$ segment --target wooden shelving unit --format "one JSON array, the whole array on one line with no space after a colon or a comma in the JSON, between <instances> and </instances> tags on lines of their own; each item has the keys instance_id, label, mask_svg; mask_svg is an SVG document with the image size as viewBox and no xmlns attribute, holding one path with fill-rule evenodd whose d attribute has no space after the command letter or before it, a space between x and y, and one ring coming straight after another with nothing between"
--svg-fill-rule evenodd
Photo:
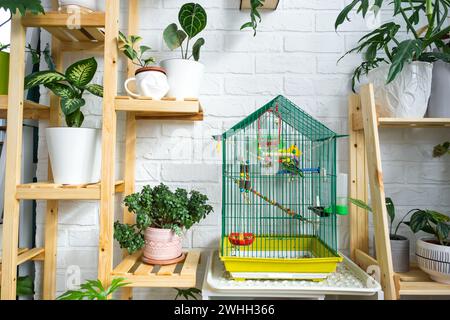
<instances>
[{"instance_id":1,"label":"wooden shelving unit","mask_svg":"<svg viewBox=\"0 0 450 320\"><path fill-rule=\"evenodd\" d=\"M354 206L350 206L350 245L351 257L359 266L365 270L370 266L379 266L381 273L381 282L386 299L398 299L403 296L446 295L450 296L450 286L432 281L429 276L413 264L409 273L394 273L393 268L388 226L388 215L386 209L380 149L379 128L450 128L450 119L444 118L403 119L395 118L381 118L377 116L373 86L370 84L362 87L360 95L350 95L349 100L350 159L349 190L349 196L367 202L368 198L368 181L370 185L371 199L374 214L375 242L378 259L375 259L369 255L369 233L368 216L365 211Z\"/></svg>"},{"instance_id":2,"label":"wooden shelving unit","mask_svg":"<svg viewBox=\"0 0 450 320\"><path fill-rule=\"evenodd\" d=\"M132 194L135 187L136 121L140 119L154 119L199 121L203 120L203 110L198 100L190 99L179 101L168 99L157 101L148 98L138 99L117 96L118 88L118 59L117 36L119 32L120 0L107 0L105 12L84 12L76 19L68 13L53 11L40 16L28 15L24 17L16 15L12 18L11 37L11 58L9 96L0 96L0 116L7 119L7 156L5 186L5 209L3 235L3 260L1 266L1 299L12 300L16 298L17 266L29 260L44 261L43 299L55 299L58 216L58 200L100 200L100 224L98 270L98 277L106 287L110 284L113 277L124 276L129 283L128 288L124 288L123 298L132 299L132 287L189 287L195 285L197 265L201 254L197 251L188 252L185 261L177 265L163 267L146 265L140 262L140 255L128 256L125 252L123 261L113 268L113 249L114 197L116 193ZM104 52L104 91L102 115L102 170L100 183L85 185L60 185L52 182L51 166L49 164L49 182L41 182L29 184L21 184L20 169L22 145L22 127L24 119L49 120L50 126L59 126L61 121L59 97L51 96L49 107L23 100L23 95L25 68L25 36L27 27L39 27L45 29L52 34L52 53L57 70L63 71L63 53L70 51L81 51ZM19 217L19 204L20 200L47 200L44 248L18 249ZM125 148L125 169L123 181L116 181L115 176L116 112L127 112ZM128 0L128 34L138 34L138 0ZM127 223L134 223L134 216L125 209L123 221ZM128 75L133 77L135 70L134 65L128 62ZM58 0L52 0L53 10L57 10ZM76 26L66 24L71 22L79 24Z\"/></svg>"}]
</instances>

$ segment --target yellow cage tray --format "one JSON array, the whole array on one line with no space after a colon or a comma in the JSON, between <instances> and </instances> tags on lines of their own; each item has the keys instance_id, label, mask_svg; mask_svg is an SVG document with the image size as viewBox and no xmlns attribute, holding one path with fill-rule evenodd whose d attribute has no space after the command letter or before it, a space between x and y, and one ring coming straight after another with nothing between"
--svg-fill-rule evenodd
<instances>
[{"instance_id":1,"label":"yellow cage tray","mask_svg":"<svg viewBox=\"0 0 450 320\"><path fill-rule=\"evenodd\" d=\"M222 240L222 253L220 257L224 264L226 269L234 279L294 279L323 280L331 273L335 271L338 263L342 262L343 258L337 253L331 249L322 241L318 237L309 236L287 237L274 237L256 236L252 244L247 246L241 246L233 245L226 236Z\"/></svg>"}]
</instances>

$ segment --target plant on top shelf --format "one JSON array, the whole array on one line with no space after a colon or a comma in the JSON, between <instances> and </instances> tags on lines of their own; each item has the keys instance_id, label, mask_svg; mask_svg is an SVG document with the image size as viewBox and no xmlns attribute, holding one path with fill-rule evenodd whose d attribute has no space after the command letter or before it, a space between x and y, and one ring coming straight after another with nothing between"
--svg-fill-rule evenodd
<instances>
[{"instance_id":1,"label":"plant on top shelf","mask_svg":"<svg viewBox=\"0 0 450 320\"><path fill-rule=\"evenodd\" d=\"M150 97L156 100L159 100L166 95L169 90L169 86L165 70L157 66L152 66L155 62L155 58L149 55L150 47L138 44L143 40L140 36L134 35L126 36L121 32L119 32L119 50L138 68L135 72L135 77L126 80L125 85L125 89L130 96L137 98L142 96L146 97ZM132 82L136 82L137 93L132 91L128 85Z\"/></svg>"},{"instance_id":2,"label":"plant on top shelf","mask_svg":"<svg viewBox=\"0 0 450 320\"><path fill-rule=\"evenodd\" d=\"M450 49L443 40L450 31L450 27L446 24L448 12L450 8L450 0L423 0L419 1L389 0L354 0L343 9L336 19L335 25L336 31L347 20L354 9L366 19L369 13L377 16L387 2L392 12L393 18L402 20L402 25L395 22L386 22L360 39L356 47L347 52L344 56L350 53L362 53L363 61L355 70L352 80L353 90L362 75L368 75L369 81L374 83L377 102L381 107L379 111L380 115L391 117L424 117L430 95L432 76L432 63L439 60L450 61ZM403 40L403 30L409 35L409 39ZM421 26L421 18L426 18L427 25ZM412 94L413 99L403 98Z\"/></svg>"},{"instance_id":3,"label":"plant on top shelf","mask_svg":"<svg viewBox=\"0 0 450 320\"><path fill-rule=\"evenodd\" d=\"M430 210L422 210L416 209L410 220L407 224L415 234L422 231L433 236L432 238L421 238L417 240L416 247L416 256L418 265L424 272L428 273L433 280L450 285L450 271L448 267L450 263L450 217L438 212Z\"/></svg>"},{"instance_id":4,"label":"plant on top shelf","mask_svg":"<svg viewBox=\"0 0 450 320\"><path fill-rule=\"evenodd\" d=\"M262 19L258 9L262 8L264 6L265 0L250 0L250 7L251 5L250 11L250 15L251 21L248 22L243 24L240 29L241 30L248 28L252 28L254 32L254 36L256 36L257 32L258 23L261 23Z\"/></svg>"},{"instance_id":5,"label":"plant on top shelf","mask_svg":"<svg viewBox=\"0 0 450 320\"><path fill-rule=\"evenodd\" d=\"M392 249L397 254L391 258L393 258L394 272L405 272L409 271L409 260L410 250L409 239L398 234L398 230L402 224L406 224L405 221L406 218L417 209L409 211L399 222L394 229L394 223L396 215L396 211L395 206L391 198L385 198L386 206L386 210L388 214L390 222L389 232L390 236L390 241ZM358 207L363 209L369 212L373 212L372 208L362 200L355 199L349 198L350 202Z\"/></svg>"},{"instance_id":6,"label":"plant on top shelf","mask_svg":"<svg viewBox=\"0 0 450 320\"><path fill-rule=\"evenodd\" d=\"M25 78L25 88L29 89L38 86L43 85L55 95L60 98L60 106L65 118L68 128L46 128L48 147L55 183L62 184L82 184L97 183L100 179L101 145L101 130L86 128L80 128L84 120L84 116L81 109L86 103L83 95L87 92L99 97L103 97L103 86L91 83L97 69L97 62L93 57L75 63L68 67L65 73L52 70L42 71L33 73Z\"/></svg>"},{"instance_id":7,"label":"plant on top shelf","mask_svg":"<svg viewBox=\"0 0 450 320\"><path fill-rule=\"evenodd\" d=\"M181 59L170 59L162 61L161 65L167 72L170 87L169 96L174 97L181 100L185 98L198 98L202 76L203 78L204 66L199 62L201 47L205 44L205 40L201 37L197 39L190 50L190 45L196 36L204 30L207 24L207 15L205 10L200 4L194 3L186 3L181 8L178 15L178 19L181 30L176 23L172 23L164 30L163 35L164 40L168 48L172 51L179 48L181 52ZM190 61L192 57L196 61Z\"/></svg>"},{"instance_id":8,"label":"plant on top shelf","mask_svg":"<svg viewBox=\"0 0 450 320\"><path fill-rule=\"evenodd\" d=\"M447 141L443 143L434 147L433 153L433 157L441 157L447 154L450 154L450 141Z\"/></svg>"},{"instance_id":9,"label":"plant on top shelf","mask_svg":"<svg viewBox=\"0 0 450 320\"><path fill-rule=\"evenodd\" d=\"M165 184L161 184L153 188L149 186L145 186L140 192L129 195L124 199L124 203L128 210L136 215L136 223L132 225L127 224L123 224L118 221L114 223L114 237L119 243L122 248L126 248L130 254L144 248L144 261L149 259L154 260L169 260L177 258L182 254L181 249L181 235L183 229L187 230L207 216L214 209L207 203L208 197L194 190L189 193L184 189L178 189L173 193Z\"/></svg>"}]
</instances>

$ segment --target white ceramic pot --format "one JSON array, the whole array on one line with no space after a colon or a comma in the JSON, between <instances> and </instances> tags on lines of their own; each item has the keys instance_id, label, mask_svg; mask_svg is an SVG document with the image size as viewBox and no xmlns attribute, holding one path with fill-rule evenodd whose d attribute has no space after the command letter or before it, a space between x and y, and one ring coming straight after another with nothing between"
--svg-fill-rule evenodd
<instances>
[{"instance_id":1,"label":"white ceramic pot","mask_svg":"<svg viewBox=\"0 0 450 320\"><path fill-rule=\"evenodd\" d=\"M431 277L434 281L447 284L450 284L450 246L444 246L437 244L433 243L433 239L426 238L424 239L419 239L416 244L416 255L418 266Z\"/></svg>"},{"instance_id":2,"label":"white ceramic pot","mask_svg":"<svg viewBox=\"0 0 450 320\"><path fill-rule=\"evenodd\" d=\"M401 73L390 84L386 85L386 81L390 65L383 65L373 70L368 73L368 79L374 86L375 96L378 114L382 117L415 118L423 118L426 112L431 91L432 74L433 66L431 63L416 61L405 65Z\"/></svg>"},{"instance_id":3,"label":"white ceramic pot","mask_svg":"<svg viewBox=\"0 0 450 320\"><path fill-rule=\"evenodd\" d=\"M137 70L134 78L126 79L125 85L125 89L129 95L136 98L143 97L151 97L152 99L159 100L166 95L169 90L169 86L168 81L165 70L161 68L157 67L145 67ZM130 84L134 82L137 92L133 92L130 88Z\"/></svg>"},{"instance_id":4,"label":"white ceramic pot","mask_svg":"<svg viewBox=\"0 0 450 320\"><path fill-rule=\"evenodd\" d=\"M46 135L50 159L55 183L60 184L85 184L96 183L100 181L101 163L101 130L85 128L64 128L50 128L46 129Z\"/></svg>"},{"instance_id":5,"label":"white ceramic pot","mask_svg":"<svg viewBox=\"0 0 450 320\"><path fill-rule=\"evenodd\" d=\"M168 78L170 89L167 95L169 97L174 97L178 100L182 100L186 98L198 98L199 96L204 70L204 65L195 61L183 59L169 59L161 62L161 66L166 70Z\"/></svg>"},{"instance_id":6,"label":"white ceramic pot","mask_svg":"<svg viewBox=\"0 0 450 320\"><path fill-rule=\"evenodd\" d=\"M155 260L170 260L178 258L182 255L182 239L177 235L170 229L147 228L144 235L145 241L145 245L143 253L144 257L148 259Z\"/></svg>"},{"instance_id":7,"label":"white ceramic pot","mask_svg":"<svg viewBox=\"0 0 450 320\"><path fill-rule=\"evenodd\" d=\"M79 7L95 11L104 11L104 0L100 1L96 0L59 0L59 7L62 8L75 7Z\"/></svg>"}]
</instances>

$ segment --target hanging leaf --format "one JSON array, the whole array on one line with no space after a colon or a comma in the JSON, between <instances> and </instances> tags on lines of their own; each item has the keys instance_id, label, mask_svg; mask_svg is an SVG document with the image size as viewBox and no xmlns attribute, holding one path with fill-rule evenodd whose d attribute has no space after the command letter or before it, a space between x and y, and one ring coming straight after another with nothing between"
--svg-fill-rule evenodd
<instances>
[{"instance_id":1,"label":"hanging leaf","mask_svg":"<svg viewBox=\"0 0 450 320\"><path fill-rule=\"evenodd\" d=\"M37 72L30 75L25 78L25 89L29 89L40 85L45 85L47 84L66 80L66 77L62 74L58 72L54 71L39 71L41 72Z\"/></svg>"},{"instance_id":2,"label":"hanging leaf","mask_svg":"<svg viewBox=\"0 0 450 320\"><path fill-rule=\"evenodd\" d=\"M343 9L338 16L335 22L335 29L337 30L338 28L345 20L350 21L349 17L348 16L349 14L353 9L360 1L361 0L355 0L352 2Z\"/></svg>"},{"instance_id":3,"label":"hanging leaf","mask_svg":"<svg viewBox=\"0 0 450 320\"><path fill-rule=\"evenodd\" d=\"M28 11L29 11L34 14L44 13L44 8L43 8L40 0L1 0L0 3L0 8L2 8L6 10L8 10L13 14L15 14L18 10L21 15L23 15Z\"/></svg>"},{"instance_id":4,"label":"hanging leaf","mask_svg":"<svg viewBox=\"0 0 450 320\"><path fill-rule=\"evenodd\" d=\"M70 115L85 105L85 100L80 98L73 98L69 99L62 99L61 102L61 108L63 112L66 116Z\"/></svg>"},{"instance_id":5,"label":"hanging leaf","mask_svg":"<svg viewBox=\"0 0 450 320\"><path fill-rule=\"evenodd\" d=\"M199 38L195 43L193 46L192 50L193 52L193 56L195 60L195 61L199 61L200 55L200 51L201 47L205 44L205 42L204 38Z\"/></svg>"},{"instance_id":6,"label":"hanging leaf","mask_svg":"<svg viewBox=\"0 0 450 320\"><path fill-rule=\"evenodd\" d=\"M93 78L97 70L97 63L94 57L89 59L81 60L71 65L66 71L66 76L68 80L74 85L79 88L84 88Z\"/></svg>"},{"instance_id":7,"label":"hanging leaf","mask_svg":"<svg viewBox=\"0 0 450 320\"><path fill-rule=\"evenodd\" d=\"M179 13L179 22L182 28L190 38L194 37L202 31L204 30L207 24L207 16L206 12L201 5L194 3L187 3L182 6Z\"/></svg>"},{"instance_id":8,"label":"hanging leaf","mask_svg":"<svg viewBox=\"0 0 450 320\"><path fill-rule=\"evenodd\" d=\"M69 115L66 115L65 120L66 118L66 123L68 126L69 127L81 127L82 124L84 120L84 116L82 112L78 109L78 110Z\"/></svg>"},{"instance_id":9,"label":"hanging leaf","mask_svg":"<svg viewBox=\"0 0 450 320\"><path fill-rule=\"evenodd\" d=\"M386 206L387 212L389 216L391 224L393 224L393 223L395 219L395 207L393 202L391 198L386 198Z\"/></svg>"},{"instance_id":10,"label":"hanging leaf","mask_svg":"<svg viewBox=\"0 0 450 320\"><path fill-rule=\"evenodd\" d=\"M372 208L367 204L363 201L358 199L349 198L349 201L353 204L360 208L361 208L370 212L372 212Z\"/></svg>"},{"instance_id":11,"label":"hanging leaf","mask_svg":"<svg viewBox=\"0 0 450 320\"><path fill-rule=\"evenodd\" d=\"M103 86L96 84L90 84L85 87L86 90L94 95L99 97L103 97L103 93L104 89Z\"/></svg>"},{"instance_id":12,"label":"hanging leaf","mask_svg":"<svg viewBox=\"0 0 450 320\"><path fill-rule=\"evenodd\" d=\"M52 91L55 95L60 97L64 99L70 99L75 98L76 94L72 88L67 85L59 83L49 83L45 85L45 87Z\"/></svg>"},{"instance_id":13,"label":"hanging leaf","mask_svg":"<svg viewBox=\"0 0 450 320\"><path fill-rule=\"evenodd\" d=\"M164 30L163 35L164 40L167 46L170 50L174 50L180 47L186 38L187 36L185 32L181 30L179 30L177 25L174 23L172 23Z\"/></svg>"}]
</instances>

